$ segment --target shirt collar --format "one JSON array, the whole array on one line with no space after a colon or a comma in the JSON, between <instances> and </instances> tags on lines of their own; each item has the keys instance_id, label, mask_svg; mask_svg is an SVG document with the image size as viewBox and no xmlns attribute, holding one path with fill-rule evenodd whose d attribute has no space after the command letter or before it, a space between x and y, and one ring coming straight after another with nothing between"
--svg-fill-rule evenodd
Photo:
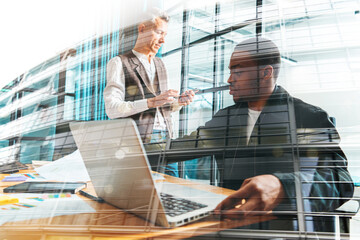
<instances>
[{"instance_id":1,"label":"shirt collar","mask_svg":"<svg viewBox=\"0 0 360 240\"><path fill-rule=\"evenodd\" d=\"M148 63L149 63L148 60L147 56L144 54L138 52L133 49L132 50L133 54L139 59L147 62ZM153 62L151 58L150 64L151 63Z\"/></svg>"}]
</instances>

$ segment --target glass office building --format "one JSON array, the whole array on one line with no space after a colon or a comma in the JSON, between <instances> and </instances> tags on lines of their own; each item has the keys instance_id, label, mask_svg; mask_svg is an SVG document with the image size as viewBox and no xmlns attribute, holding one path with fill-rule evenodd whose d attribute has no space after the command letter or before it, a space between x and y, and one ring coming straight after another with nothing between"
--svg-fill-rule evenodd
<instances>
[{"instance_id":1,"label":"glass office building","mask_svg":"<svg viewBox=\"0 0 360 240\"><path fill-rule=\"evenodd\" d=\"M178 89L181 93L187 89L200 89L192 104L173 114L173 121L176 137L181 137L195 131L213 117L219 110L234 104L232 97L229 93L227 81L230 75L228 67L231 55L236 44L246 39L259 36L270 39L278 46L281 53L281 69L278 82L294 96L323 109L328 112L341 137L341 147L348 159L348 169L355 182L360 180L359 158L360 134L360 95L360 33L360 2L356 0L322 0L318 1L302 0L230 0L228 1L195 1L186 4L182 1L161 1L160 7L168 12L170 19L166 41L158 54L167 67L169 88ZM81 43L42 63L13 80L2 89L0 95L0 143L2 158L11 158L26 164L34 160L54 161L71 153L77 149L69 128L69 123L75 121L89 121L108 120L105 110L103 92L106 85L106 64L113 57L131 50L136 40L136 24L124 26L120 17L113 20L116 30L104 35L85 40ZM335 221L327 223L334 225L330 228L335 231L335 235L320 233L309 223L316 214L299 209L292 219L293 231L265 232L241 229L236 229L214 237L234 239L242 237L272 238L281 237L298 238L307 236L325 238L329 236L334 237L351 232L356 233L359 219L354 215L351 220L336 211ZM222 186L221 167L217 163L215 153L219 151L219 145L206 150L209 154L196 154L200 151L192 148L194 159L179 163L180 177L218 186ZM177 148L175 141L173 149L168 149L169 159L175 159L190 153L188 149ZM298 145L289 138L290 146ZM307 202L300 195L298 201ZM304 169L309 166L297 166Z\"/></svg>"}]
</instances>

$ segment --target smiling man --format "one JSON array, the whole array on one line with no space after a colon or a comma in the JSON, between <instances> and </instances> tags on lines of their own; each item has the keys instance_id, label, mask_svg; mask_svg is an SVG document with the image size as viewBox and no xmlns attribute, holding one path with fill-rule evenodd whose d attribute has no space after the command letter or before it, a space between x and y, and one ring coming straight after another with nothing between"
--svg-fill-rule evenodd
<instances>
[{"instance_id":1,"label":"smiling man","mask_svg":"<svg viewBox=\"0 0 360 240\"><path fill-rule=\"evenodd\" d=\"M129 117L133 118L136 122L142 139L145 143L164 140L167 135L172 136L171 112L180 110L181 107L191 103L194 96L194 92L190 90L180 95L177 90L169 89L167 85L168 81L166 69L164 64L161 59L155 56L161 47L165 42L169 18L166 13L162 12L157 9L153 9L147 13L147 20L138 24L138 35L136 43L132 51L115 57L110 60L107 65L107 83L104 94L106 112L110 119ZM167 165L165 172L174 176L178 176L177 167L177 163Z\"/></svg>"}]
</instances>

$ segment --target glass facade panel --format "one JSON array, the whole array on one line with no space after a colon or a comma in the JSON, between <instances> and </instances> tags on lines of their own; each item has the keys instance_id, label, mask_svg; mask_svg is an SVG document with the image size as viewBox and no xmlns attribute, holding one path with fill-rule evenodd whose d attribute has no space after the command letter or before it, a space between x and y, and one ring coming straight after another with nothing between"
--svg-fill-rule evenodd
<instances>
[{"instance_id":1,"label":"glass facade panel","mask_svg":"<svg viewBox=\"0 0 360 240\"><path fill-rule=\"evenodd\" d=\"M360 113L359 109L360 45L356 29L360 28L359 1L327 0L316 1L300 0L285 1L257 0L231 0L200 2L168 1L158 5L167 10L171 18L164 44L157 53L166 68L168 88L178 90L181 94L190 89L197 91L193 102L188 106L176 109L175 105L167 105L158 109L168 130L166 111L172 111L173 139L168 138L162 128L149 143L145 137L144 144L153 171L165 171L169 163L178 163L179 181L192 180L186 184L204 183L202 190L210 188L233 193L231 203L225 202L219 220L235 218L240 221L221 221L221 228L207 226L190 236L182 232L184 239L216 231L215 235L200 236L199 239L295 238L310 237L345 239L358 235L358 216L360 175L359 160ZM124 55L135 46L139 34L136 25L123 26L121 18L117 16L109 33L86 40L28 71L4 87L0 93L0 160L8 156L22 163L30 163L34 160L54 161L77 153L77 146L69 127L71 122L117 122L109 119L105 109L104 89L109 81L107 63L118 54ZM143 158L140 149L134 147L136 138L134 134L121 143L111 137L119 133L118 129L105 129L106 136L93 134L95 140L104 141L89 150L98 157L98 149L108 144L119 148L112 157L117 161L128 154L139 154L132 158L133 164ZM269 39L279 48L280 54L278 60L273 60L276 49L258 43L263 38ZM120 166L110 170L111 158L107 155L100 169L113 174ZM143 73L137 68L132 76L125 62L124 76L134 79ZM128 116L139 122L147 117L137 112ZM156 79L160 82L162 65L156 65ZM151 91L143 79L139 84L143 91ZM125 227L138 230L134 220ZM145 109L151 114L154 125L156 111ZM159 231L152 226L146 225L148 232ZM128 101L130 93L127 88L123 98ZM256 41L256 49L251 49L254 44L244 40ZM136 101L144 99L138 92ZM106 228L112 225L104 220ZM265 195L274 200L263 199ZM258 185L260 177L263 185ZM122 131L131 131L130 127Z\"/></svg>"},{"instance_id":2,"label":"glass facade panel","mask_svg":"<svg viewBox=\"0 0 360 240\"><path fill-rule=\"evenodd\" d=\"M190 27L190 42L192 42L200 39L209 35L210 34L214 33L215 29L215 20L214 16L215 10L215 6L213 5L206 5L199 8L192 9L189 13L189 18L188 23Z\"/></svg>"},{"instance_id":3,"label":"glass facade panel","mask_svg":"<svg viewBox=\"0 0 360 240\"><path fill-rule=\"evenodd\" d=\"M182 47L182 37L183 23L183 10L180 6L180 8L177 8L172 11L171 12L171 21L169 22L168 29L168 33L165 39L166 44L162 46L162 51L159 51L165 53L178 49Z\"/></svg>"},{"instance_id":4,"label":"glass facade panel","mask_svg":"<svg viewBox=\"0 0 360 240\"><path fill-rule=\"evenodd\" d=\"M256 21L256 1L252 0L247 0L243 1L225 1L219 2L218 6L220 10L219 17L219 23L218 29L221 30L234 26L243 24L248 22L255 21Z\"/></svg>"}]
</instances>

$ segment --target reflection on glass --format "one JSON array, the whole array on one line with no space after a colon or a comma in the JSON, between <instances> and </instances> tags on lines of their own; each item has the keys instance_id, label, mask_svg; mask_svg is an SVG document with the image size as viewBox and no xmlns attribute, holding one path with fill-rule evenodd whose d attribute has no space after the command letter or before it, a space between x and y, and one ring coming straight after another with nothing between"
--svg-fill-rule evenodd
<instances>
[{"instance_id":1,"label":"reflection on glass","mask_svg":"<svg viewBox=\"0 0 360 240\"><path fill-rule=\"evenodd\" d=\"M288 172L290 184L288 198L279 211L289 211L277 218L277 228L267 222L252 225L253 229L292 230L284 233L286 237L298 238L304 234L332 238L335 233L339 235L357 228L356 216L348 222L350 216L337 211L337 204L346 200L349 196L339 196L337 191L323 191L328 185L351 184L350 180L333 178L332 171L344 173L344 158L337 145L341 135L341 147L348 160L348 169L355 183L359 185L360 133L359 91L360 83L360 48L355 29L360 29L357 0L310 1L306 0L276 1L231 0L223 1L185 4L181 1L167 1L163 3L171 17L165 43L159 55L165 63L168 75L169 88L183 91L187 89L200 89L193 103L172 115L177 135L188 135L165 143L165 139L145 146L155 171L162 161L183 161L181 167L181 177L208 184L221 185L235 190L247 177L270 172L276 174ZM24 163L29 163L33 160L56 160L66 156L77 149L68 125L72 121L94 121L107 119L102 94L106 81L106 64L110 58L132 48L135 38L135 25L82 42L72 48L76 50L76 56L69 57L65 62L61 62L61 55L40 64L5 86L0 93L0 147L5 148L17 143L22 147L17 159ZM235 46L241 41L256 36L256 29L260 35L273 40L280 49L282 66L277 83L287 89L291 95L326 110L340 134L335 133L333 126L291 126L289 102L267 109L266 115L272 116L271 120L257 123L252 137L247 139L245 125L248 115L248 111L216 114L224 108L232 108L234 101L228 90L229 64ZM244 237L246 226L241 229L232 229L233 237ZM116 160L123 160L128 147L114 153ZM251 230L252 237L263 237L264 232ZM216 117L220 125L204 125ZM308 118L300 114L295 117L303 124ZM329 235L316 235L320 231L330 231ZM294 160L300 161L298 169L294 170ZM277 237L277 233L271 232L268 237ZM112 169L102 167L111 174ZM188 19L184 23L184 13ZM105 163L112 163L108 158Z\"/></svg>"}]
</instances>

